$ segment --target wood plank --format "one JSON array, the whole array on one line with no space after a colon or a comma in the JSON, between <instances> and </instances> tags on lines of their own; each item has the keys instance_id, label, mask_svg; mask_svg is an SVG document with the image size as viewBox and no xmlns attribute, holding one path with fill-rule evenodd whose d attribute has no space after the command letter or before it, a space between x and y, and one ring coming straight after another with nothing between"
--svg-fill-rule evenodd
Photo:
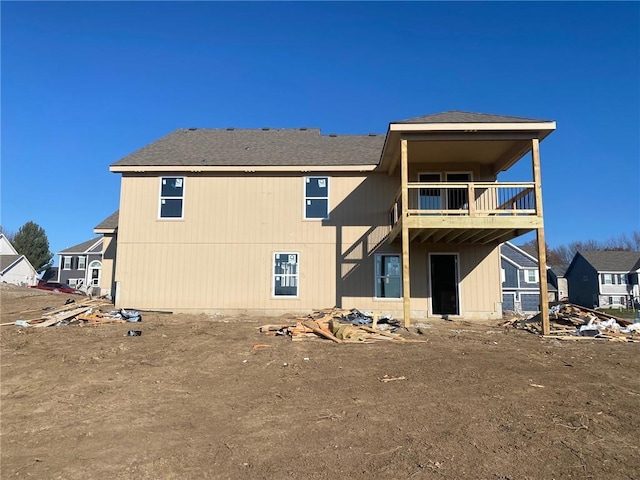
<instances>
[{"instance_id":1,"label":"wood plank","mask_svg":"<svg viewBox=\"0 0 640 480\"><path fill-rule=\"evenodd\" d=\"M344 343L332 334L323 330L312 320L305 320L301 322L304 326L310 329L315 333L319 335L329 339L337 343Z\"/></svg>"},{"instance_id":2,"label":"wood plank","mask_svg":"<svg viewBox=\"0 0 640 480\"><path fill-rule=\"evenodd\" d=\"M411 322L410 315L410 275L409 252L410 245L409 238L409 228L407 222L408 218L406 212L409 207L408 182L408 143L406 138L401 138L401 179L402 201L402 271L403 293L403 320L406 327L410 326Z\"/></svg>"}]
</instances>

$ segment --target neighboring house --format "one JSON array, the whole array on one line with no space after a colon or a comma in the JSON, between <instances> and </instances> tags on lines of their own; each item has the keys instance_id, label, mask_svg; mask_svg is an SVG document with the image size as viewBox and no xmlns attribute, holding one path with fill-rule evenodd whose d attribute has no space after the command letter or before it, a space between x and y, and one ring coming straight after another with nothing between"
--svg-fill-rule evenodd
<instances>
[{"instance_id":1,"label":"neighboring house","mask_svg":"<svg viewBox=\"0 0 640 480\"><path fill-rule=\"evenodd\" d=\"M116 251L117 243L116 239L117 233L119 212L117 211L104 220L94 228L94 233L103 235L102 252L102 270L100 280L100 295L104 295L113 299L115 295L115 269Z\"/></svg>"},{"instance_id":2,"label":"neighboring house","mask_svg":"<svg viewBox=\"0 0 640 480\"><path fill-rule=\"evenodd\" d=\"M29 286L36 285L38 281L38 276L36 271L28 259L23 255L19 255L5 235L0 233L0 282L9 283L20 286Z\"/></svg>"},{"instance_id":3,"label":"neighboring house","mask_svg":"<svg viewBox=\"0 0 640 480\"><path fill-rule=\"evenodd\" d=\"M569 293L568 282L566 276L566 272L568 268L568 265L551 265L548 270L549 283L553 285L557 292L557 296L556 300L561 301L565 301L569 300Z\"/></svg>"},{"instance_id":4,"label":"neighboring house","mask_svg":"<svg viewBox=\"0 0 640 480\"><path fill-rule=\"evenodd\" d=\"M502 308L506 311L514 311L520 313L534 313L540 311L540 279L538 259L524 249L506 241L500 248L502 276ZM549 283L547 287L549 301L557 301L557 289Z\"/></svg>"},{"instance_id":5,"label":"neighboring house","mask_svg":"<svg viewBox=\"0 0 640 480\"><path fill-rule=\"evenodd\" d=\"M110 171L122 174L120 204L116 222L105 221L93 230L116 242L114 284L116 306L190 312L244 312L275 314L333 306L391 313L409 322L410 317L502 318L499 244L532 231L543 237L539 143L556 128L552 121L453 111L389 123L386 135L322 135L319 129L180 129L111 164ZM534 181L500 183L497 176L527 155L531 163Z\"/></svg>"},{"instance_id":6,"label":"neighboring house","mask_svg":"<svg viewBox=\"0 0 640 480\"><path fill-rule=\"evenodd\" d=\"M622 306L631 306L633 300L637 304L640 294L638 283L638 278L640 270L640 252L616 251L581 251L576 253L565 274L569 285L569 300L573 303L589 307Z\"/></svg>"},{"instance_id":7,"label":"neighboring house","mask_svg":"<svg viewBox=\"0 0 640 480\"><path fill-rule=\"evenodd\" d=\"M74 246L58 252L59 258L58 277L57 281L61 283L65 283L75 288L82 289L86 289L90 288L93 294L100 294L101 275L102 269L102 257L103 237L97 237Z\"/></svg>"}]
</instances>

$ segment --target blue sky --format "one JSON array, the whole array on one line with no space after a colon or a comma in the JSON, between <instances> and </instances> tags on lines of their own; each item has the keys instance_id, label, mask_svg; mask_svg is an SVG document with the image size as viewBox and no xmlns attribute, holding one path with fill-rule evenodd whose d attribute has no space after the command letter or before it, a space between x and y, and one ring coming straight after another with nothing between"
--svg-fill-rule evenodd
<instances>
[{"instance_id":1,"label":"blue sky","mask_svg":"<svg viewBox=\"0 0 640 480\"><path fill-rule=\"evenodd\" d=\"M1 2L1 77L2 113L1 225L10 232L32 219L46 230L53 253L93 237L92 228L119 207L119 176L108 171L109 164L180 127L320 127L325 134L384 133L390 121L449 110L495 113L557 121L557 130L541 144L543 191L547 242L553 247L576 240L605 240L640 227L640 3L618 2L359 2L250 2ZM501 180L527 181L531 178L529 162L523 161Z\"/></svg>"}]
</instances>

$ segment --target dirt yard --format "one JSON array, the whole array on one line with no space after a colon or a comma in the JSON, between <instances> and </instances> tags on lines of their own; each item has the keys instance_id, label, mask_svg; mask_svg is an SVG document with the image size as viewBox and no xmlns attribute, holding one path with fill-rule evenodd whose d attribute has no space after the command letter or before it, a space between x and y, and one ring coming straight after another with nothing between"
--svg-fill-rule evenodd
<instances>
[{"instance_id":1,"label":"dirt yard","mask_svg":"<svg viewBox=\"0 0 640 480\"><path fill-rule=\"evenodd\" d=\"M1 478L62 479L372 479L639 479L640 471L640 345L593 340L561 342L484 323L431 321L425 335L405 331L406 338L425 339L427 343L380 342L373 344L337 345L328 340L292 341L259 333L256 328L275 319L144 314L140 337L125 336L133 324L39 328L1 327ZM6 286L2 288L2 323L25 317L16 312L63 304L68 296ZM384 376L406 378L383 382Z\"/></svg>"}]
</instances>

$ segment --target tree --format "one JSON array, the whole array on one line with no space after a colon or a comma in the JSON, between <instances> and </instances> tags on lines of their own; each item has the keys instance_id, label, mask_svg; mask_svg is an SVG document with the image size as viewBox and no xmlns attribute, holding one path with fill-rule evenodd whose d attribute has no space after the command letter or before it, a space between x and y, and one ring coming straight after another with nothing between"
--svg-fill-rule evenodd
<instances>
[{"instance_id":1,"label":"tree","mask_svg":"<svg viewBox=\"0 0 640 480\"><path fill-rule=\"evenodd\" d=\"M53 255L49 250L49 244L47 236L43 228L30 220L20 228L13 238L13 245L17 252L26 257L37 271L41 271L44 268L51 266Z\"/></svg>"},{"instance_id":2,"label":"tree","mask_svg":"<svg viewBox=\"0 0 640 480\"><path fill-rule=\"evenodd\" d=\"M9 241L13 246L13 241L15 236L15 232L11 232L6 230L5 228L0 225L0 234L4 234L4 235Z\"/></svg>"}]
</instances>

